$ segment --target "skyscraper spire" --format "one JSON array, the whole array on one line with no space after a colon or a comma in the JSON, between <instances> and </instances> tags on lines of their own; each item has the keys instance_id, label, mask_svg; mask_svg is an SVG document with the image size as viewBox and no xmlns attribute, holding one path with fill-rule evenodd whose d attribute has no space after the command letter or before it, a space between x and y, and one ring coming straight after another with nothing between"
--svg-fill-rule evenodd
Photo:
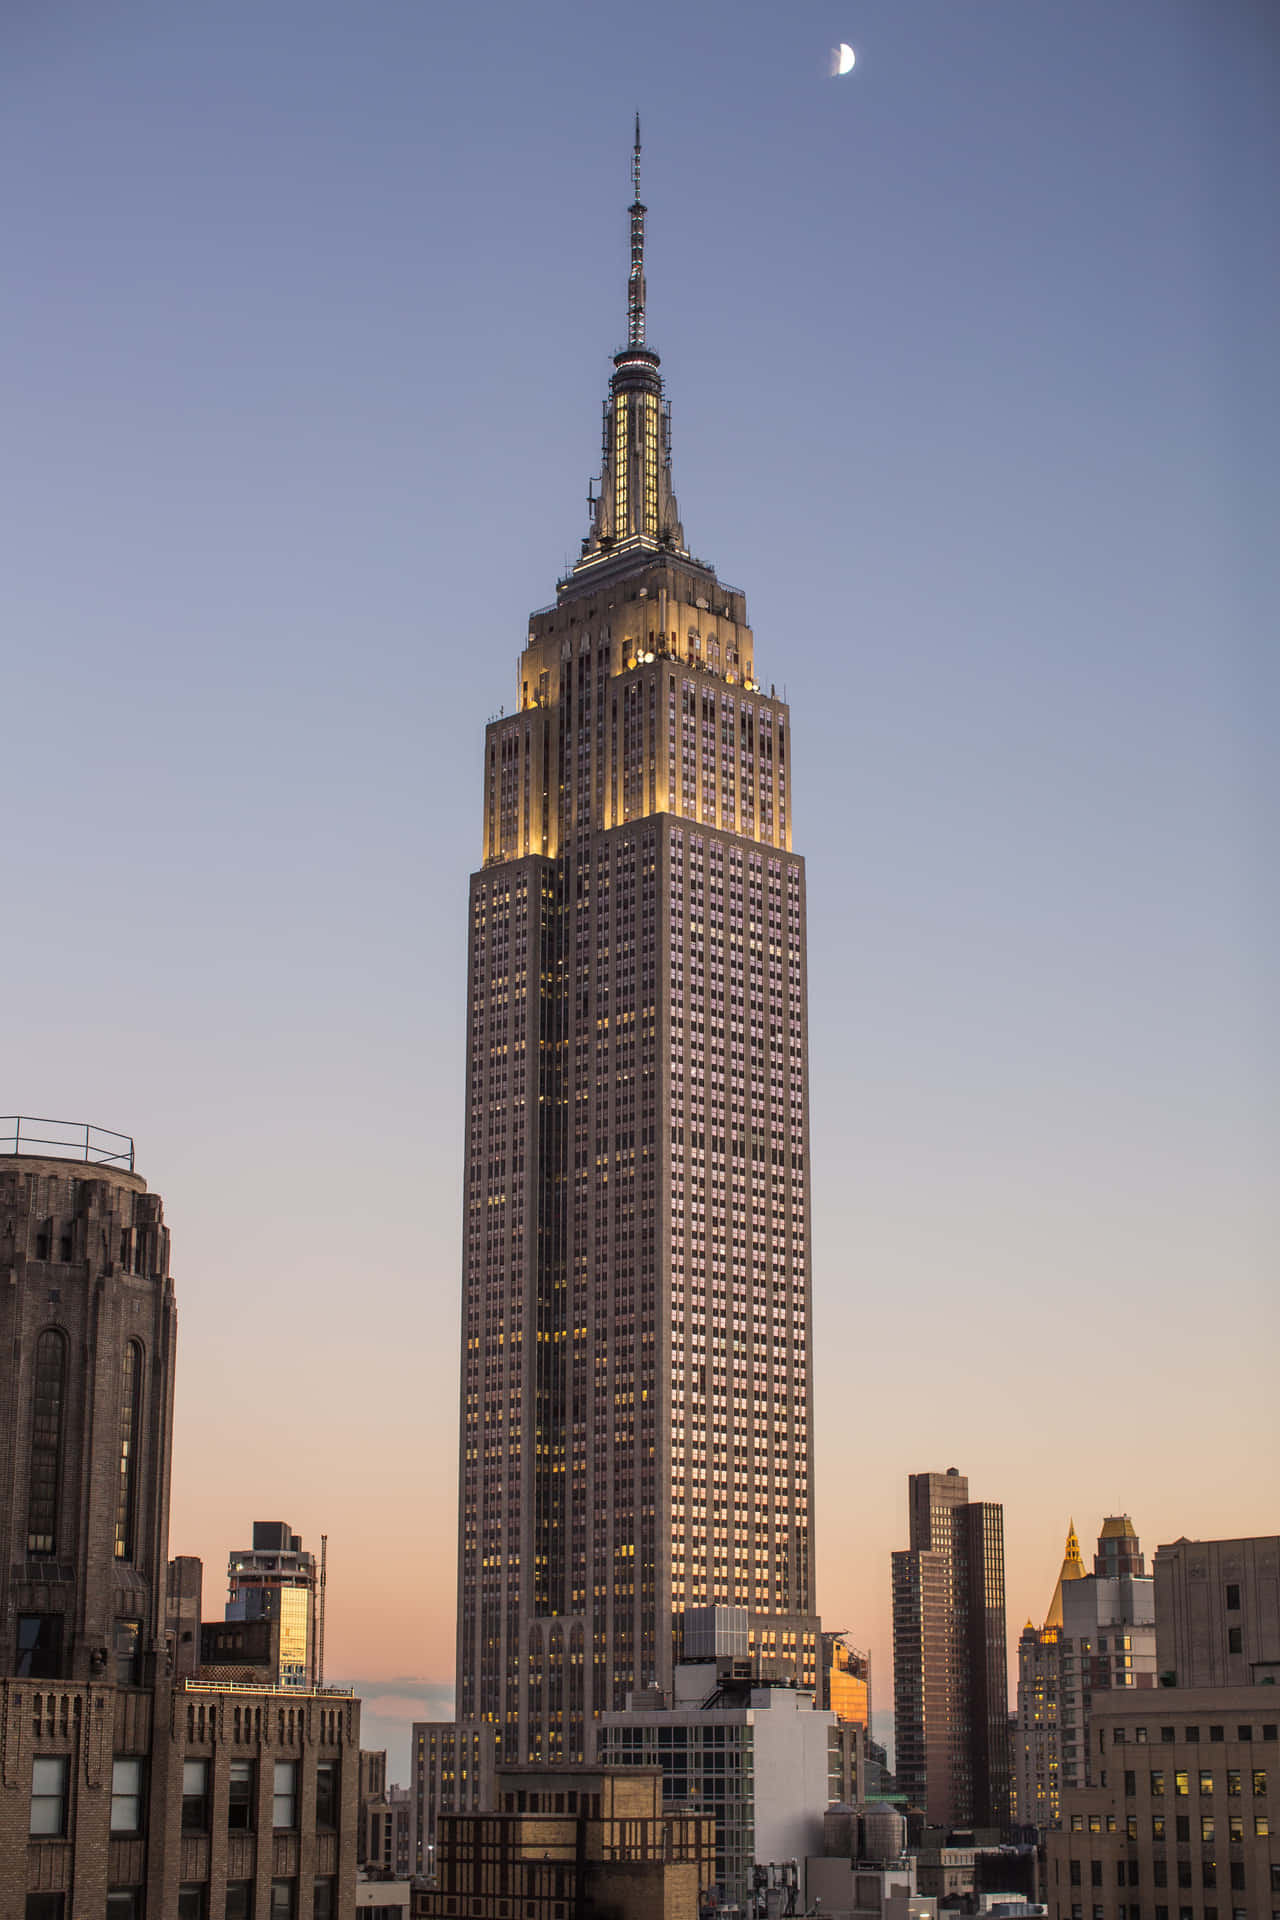
<instances>
[{"instance_id":1,"label":"skyscraper spire","mask_svg":"<svg viewBox=\"0 0 1280 1920\"><path fill-rule=\"evenodd\" d=\"M659 355L646 345L644 254L646 208L640 200L640 123L636 113L632 161L634 201L630 208L630 265L628 283L628 344L614 355L614 372L605 409L600 487L588 493L591 522L575 572L631 547L662 547L685 554L684 536L672 487L669 410L664 400Z\"/></svg>"},{"instance_id":2,"label":"skyscraper spire","mask_svg":"<svg viewBox=\"0 0 1280 1920\"><path fill-rule=\"evenodd\" d=\"M634 199L630 209L630 268L628 284L628 345L631 349L645 345L645 285L643 265L646 207L640 202L640 157L641 151L639 114L637 110L635 121L635 135L632 168Z\"/></svg>"}]
</instances>

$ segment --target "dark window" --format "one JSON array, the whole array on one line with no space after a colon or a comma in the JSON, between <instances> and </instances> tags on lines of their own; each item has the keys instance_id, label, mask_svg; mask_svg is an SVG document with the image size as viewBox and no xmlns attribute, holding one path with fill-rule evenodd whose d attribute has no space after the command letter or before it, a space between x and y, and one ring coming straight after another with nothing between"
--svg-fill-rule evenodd
<instances>
[{"instance_id":1,"label":"dark window","mask_svg":"<svg viewBox=\"0 0 1280 1920\"><path fill-rule=\"evenodd\" d=\"M1178 1862L1177 1875L1177 1883L1180 1888L1188 1888L1192 1885L1191 1866L1189 1861L1184 1860Z\"/></svg>"},{"instance_id":2,"label":"dark window","mask_svg":"<svg viewBox=\"0 0 1280 1920\"><path fill-rule=\"evenodd\" d=\"M1225 1731L1223 1726L1219 1725L1211 1725L1209 1731L1209 1737L1211 1742L1223 1742L1225 1735Z\"/></svg>"},{"instance_id":3,"label":"dark window","mask_svg":"<svg viewBox=\"0 0 1280 1920\"><path fill-rule=\"evenodd\" d=\"M107 1894L106 1911L107 1920L143 1920L143 1889L139 1887L110 1889Z\"/></svg>"},{"instance_id":4,"label":"dark window","mask_svg":"<svg viewBox=\"0 0 1280 1920\"><path fill-rule=\"evenodd\" d=\"M34 1836L62 1836L66 1829L67 1797L69 1761L65 1756L39 1757L33 1760L31 1809L29 1831Z\"/></svg>"},{"instance_id":5,"label":"dark window","mask_svg":"<svg viewBox=\"0 0 1280 1920\"><path fill-rule=\"evenodd\" d=\"M62 1633L63 1619L61 1614L31 1614L18 1616L16 1678L61 1678Z\"/></svg>"},{"instance_id":6,"label":"dark window","mask_svg":"<svg viewBox=\"0 0 1280 1920\"><path fill-rule=\"evenodd\" d=\"M1126 1770L1124 1774L1124 1794L1130 1798L1136 1794L1136 1775L1134 1771Z\"/></svg>"},{"instance_id":7,"label":"dark window","mask_svg":"<svg viewBox=\"0 0 1280 1920\"><path fill-rule=\"evenodd\" d=\"M137 1464L142 1386L142 1350L139 1342L130 1340L126 1345L123 1359L118 1441L118 1470L114 1554L117 1560L132 1561L134 1554Z\"/></svg>"},{"instance_id":8,"label":"dark window","mask_svg":"<svg viewBox=\"0 0 1280 1920\"><path fill-rule=\"evenodd\" d=\"M177 1920L207 1920L207 1889L203 1883L190 1883L179 1887L178 1894Z\"/></svg>"},{"instance_id":9,"label":"dark window","mask_svg":"<svg viewBox=\"0 0 1280 1920\"><path fill-rule=\"evenodd\" d=\"M1081 1862L1072 1858L1069 1864L1069 1881L1072 1886L1081 1886Z\"/></svg>"},{"instance_id":10,"label":"dark window","mask_svg":"<svg viewBox=\"0 0 1280 1920\"><path fill-rule=\"evenodd\" d=\"M1099 1888L1102 1884L1102 1863L1095 1860L1090 1863L1090 1885Z\"/></svg>"},{"instance_id":11,"label":"dark window","mask_svg":"<svg viewBox=\"0 0 1280 1920\"><path fill-rule=\"evenodd\" d=\"M1171 1743L1176 1739L1175 1730L1173 1726L1162 1726L1160 1730L1162 1742Z\"/></svg>"},{"instance_id":12,"label":"dark window","mask_svg":"<svg viewBox=\"0 0 1280 1920\"><path fill-rule=\"evenodd\" d=\"M253 1900L254 1886L252 1881L237 1881L227 1883L225 1911L225 1920L253 1920Z\"/></svg>"},{"instance_id":13,"label":"dark window","mask_svg":"<svg viewBox=\"0 0 1280 1920\"><path fill-rule=\"evenodd\" d=\"M336 1882L332 1876L317 1877L314 1883L313 1920L337 1920Z\"/></svg>"},{"instance_id":14,"label":"dark window","mask_svg":"<svg viewBox=\"0 0 1280 1920\"><path fill-rule=\"evenodd\" d=\"M296 1912L296 1882L291 1879L274 1879L271 1886L270 1920L295 1920Z\"/></svg>"},{"instance_id":15,"label":"dark window","mask_svg":"<svg viewBox=\"0 0 1280 1920\"><path fill-rule=\"evenodd\" d=\"M1227 1583L1226 1588L1226 1608L1230 1611L1238 1611L1240 1607L1240 1589L1238 1583Z\"/></svg>"},{"instance_id":16,"label":"dark window","mask_svg":"<svg viewBox=\"0 0 1280 1920\"><path fill-rule=\"evenodd\" d=\"M181 1821L183 1831L207 1832L209 1823L209 1801L208 1796L209 1762L202 1758L183 1762L183 1795Z\"/></svg>"},{"instance_id":17,"label":"dark window","mask_svg":"<svg viewBox=\"0 0 1280 1920\"><path fill-rule=\"evenodd\" d=\"M254 1763L250 1761L232 1761L230 1765L228 1812L228 1828L235 1830L253 1830L255 1826L254 1807Z\"/></svg>"},{"instance_id":18,"label":"dark window","mask_svg":"<svg viewBox=\"0 0 1280 1920\"><path fill-rule=\"evenodd\" d=\"M1187 1726L1184 1731L1185 1733L1185 1740L1189 1743L1198 1743L1200 1736L1199 1725Z\"/></svg>"},{"instance_id":19,"label":"dark window","mask_svg":"<svg viewBox=\"0 0 1280 1920\"><path fill-rule=\"evenodd\" d=\"M318 1828L332 1829L338 1826L339 1805L338 1800L338 1764L332 1761L323 1761L318 1763L316 1770L316 1824Z\"/></svg>"},{"instance_id":20,"label":"dark window","mask_svg":"<svg viewBox=\"0 0 1280 1920\"><path fill-rule=\"evenodd\" d=\"M65 1895L60 1892L36 1892L26 1894L25 1911L25 1920L64 1920L65 1912Z\"/></svg>"},{"instance_id":21,"label":"dark window","mask_svg":"<svg viewBox=\"0 0 1280 1920\"><path fill-rule=\"evenodd\" d=\"M137 1834L142 1828L143 1762L137 1758L118 1758L113 1761L110 1824L111 1834Z\"/></svg>"},{"instance_id":22,"label":"dark window","mask_svg":"<svg viewBox=\"0 0 1280 1920\"><path fill-rule=\"evenodd\" d=\"M1244 1889L1246 1884L1244 1863L1240 1862L1232 1862L1230 1866L1230 1884L1233 1889Z\"/></svg>"},{"instance_id":23,"label":"dark window","mask_svg":"<svg viewBox=\"0 0 1280 1920\"><path fill-rule=\"evenodd\" d=\"M35 1347L32 1422L28 1489L27 1552L37 1555L54 1554L56 1545L66 1362L66 1340L60 1331L49 1328L40 1333Z\"/></svg>"},{"instance_id":24,"label":"dark window","mask_svg":"<svg viewBox=\"0 0 1280 1920\"><path fill-rule=\"evenodd\" d=\"M1228 1632L1228 1653L1241 1653L1243 1649L1243 1633L1241 1627L1229 1627Z\"/></svg>"},{"instance_id":25,"label":"dark window","mask_svg":"<svg viewBox=\"0 0 1280 1920\"><path fill-rule=\"evenodd\" d=\"M138 1685L140 1676L141 1632L141 1620L117 1619L114 1628L114 1652L116 1684L122 1686Z\"/></svg>"},{"instance_id":26,"label":"dark window","mask_svg":"<svg viewBox=\"0 0 1280 1920\"><path fill-rule=\"evenodd\" d=\"M1156 1859L1153 1863L1152 1871L1153 1877L1153 1884L1158 1887L1167 1887L1167 1863L1162 1859Z\"/></svg>"},{"instance_id":27,"label":"dark window","mask_svg":"<svg viewBox=\"0 0 1280 1920\"><path fill-rule=\"evenodd\" d=\"M1190 1837L1190 1821L1189 1816L1180 1815L1176 1817L1175 1828L1175 1837L1178 1842L1188 1842Z\"/></svg>"}]
</instances>

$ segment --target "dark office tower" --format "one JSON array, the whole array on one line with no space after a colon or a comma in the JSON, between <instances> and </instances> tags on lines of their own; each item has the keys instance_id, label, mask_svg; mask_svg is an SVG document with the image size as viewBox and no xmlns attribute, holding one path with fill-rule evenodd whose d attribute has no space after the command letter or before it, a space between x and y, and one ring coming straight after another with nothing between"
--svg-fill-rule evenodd
<instances>
[{"instance_id":1,"label":"dark office tower","mask_svg":"<svg viewBox=\"0 0 1280 1920\"><path fill-rule=\"evenodd\" d=\"M912 1805L925 1810L930 1824L945 1827L1004 1827L1009 1817L1009 1770L1002 1507L968 1500L968 1480L953 1468L944 1473L909 1476L910 1548L893 1555L894 1682L898 1782Z\"/></svg>"},{"instance_id":2,"label":"dark office tower","mask_svg":"<svg viewBox=\"0 0 1280 1920\"><path fill-rule=\"evenodd\" d=\"M40 1156L40 1131L55 1132L54 1123L0 1121L0 1246L0 1349L4 1353L6 1460L0 1475L0 1527L8 1601L0 1634L0 1672L33 1678L106 1679L141 1685L163 1666L169 1478L176 1314L162 1204L133 1170L131 1142L84 1128L85 1152L104 1155L100 1160Z\"/></svg>"},{"instance_id":3,"label":"dark office tower","mask_svg":"<svg viewBox=\"0 0 1280 1920\"><path fill-rule=\"evenodd\" d=\"M617 353L603 420L602 471L579 561L529 624L512 713L487 726L480 869L470 886L457 1714L497 1730L503 1761L590 1759L592 1717L669 1678L683 1609L718 1602L747 1607L755 1644L817 1683L814 1599L804 867L791 850L791 735L788 706L758 682L744 597L688 551L671 485L669 416L656 354L647 344L637 140L626 346Z\"/></svg>"}]
</instances>

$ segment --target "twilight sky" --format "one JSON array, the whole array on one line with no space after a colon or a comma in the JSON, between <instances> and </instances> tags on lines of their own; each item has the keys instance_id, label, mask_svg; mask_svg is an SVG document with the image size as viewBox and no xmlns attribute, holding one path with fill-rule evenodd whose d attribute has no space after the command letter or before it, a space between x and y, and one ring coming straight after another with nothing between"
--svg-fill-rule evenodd
<instances>
[{"instance_id":1,"label":"twilight sky","mask_svg":"<svg viewBox=\"0 0 1280 1920\"><path fill-rule=\"evenodd\" d=\"M449 6L418 0L224 0L215 8L11 0L0 9L0 174L7 183L0 336L7 392L0 460L0 759L8 805L0 846L0 1107L128 1129L171 1223L182 1324L171 1549L205 1557L207 1611L220 1610L225 1554L267 1516L331 1544L329 1678L358 1680L372 1700L364 1732L405 1776L406 1722L451 1694L466 876L479 855L482 723L511 697L525 619L578 548L612 351L624 333L630 116L644 121L650 327L674 407L675 478L690 546L747 591L760 679L786 687L794 718L795 846L809 859L820 1608L874 1653L877 1703L892 1702L887 1556L906 1539L905 1474L955 1464L1006 1513L1010 1637L1047 1606L1070 1514L1088 1553L1103 1513L1128 1509L1146 1543L1277 1527L1275 641L1280 624L1277 352L1280 25L1270 0L835 0ZM826 49L845 38L859 57L848 79L825 78Z\"/></svg>"}]
</instances>

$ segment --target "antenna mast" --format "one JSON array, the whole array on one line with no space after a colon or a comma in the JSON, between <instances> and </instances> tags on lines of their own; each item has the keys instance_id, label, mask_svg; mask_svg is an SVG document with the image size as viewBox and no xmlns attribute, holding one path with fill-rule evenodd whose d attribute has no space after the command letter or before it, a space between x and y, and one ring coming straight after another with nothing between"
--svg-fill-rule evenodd
<instances>
[{"instance_id":1,"label":"antenna mast","mask_svg":"<svg viewBox=\"0 0 1280 1920\"><path fill-rule=\"evenodd\" d=\"M317 1688L323 1691L324 1679L325 1594L327 1573L327 1534L322 1534L319 1577L317 1616Z\"/></svg>"},{"instance_id":2,"label":"antenna mast","mask_svg":"<svg viewBox=\"0 0 1280 1920\"><path fill-rule=\"evenodd\" d=\"M630 208L631 261L628 285L628 344L629 348L644 347L645 340L644 220L646 209L640 201L640 121L637 111L635 122L635 138L632 167L634 200Z\"/></svg>"}]
</instances>

